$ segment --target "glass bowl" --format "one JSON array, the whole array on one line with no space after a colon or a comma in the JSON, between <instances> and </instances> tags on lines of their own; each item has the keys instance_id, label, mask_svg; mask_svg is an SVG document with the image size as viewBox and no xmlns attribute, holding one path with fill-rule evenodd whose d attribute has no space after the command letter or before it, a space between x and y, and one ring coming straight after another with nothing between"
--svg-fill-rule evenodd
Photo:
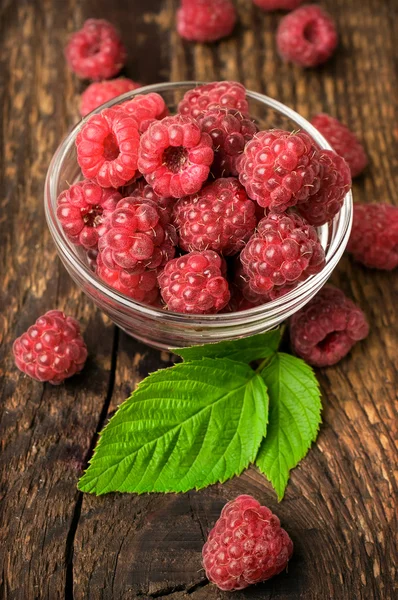
<instances>
[{"instance_id":1,"label":"glass bowl","mask_svg":"<svg viewBox=\"0 0 398 600\"><path fill-rule=\"evenodd\" d=\"M61 260L72 278L85 294L123 330L140 341L159 349L167 349L239 338L261 333L274 328L304 306L326 282L342 256L349 237L352 220L352 194L348 192L340 212L330 224L322 226L318 231L326 256L326 264L321 272L309 278L284 296L267 304L240 312L211 315L186 315L147 306L128 298L110 287L95 275L89 266L83 252L67 239L56 216L56 205L58 195L82 177L76 158L75 139L81 127L91 115L87 115L69 134L60 145L54 155L48 170L45 186L45 210L47 222ZM302 130L308 133L322 149L331 149L330 145L314 127L297 113L279 102L259 93L247 91L251 115L256 119L260 129L277 128L292 130ZM178 103L186 91L196 86L199 82L178 82L157 84L143 87L113 99L91 113L92 114L140 94L156 92L162 95L171 112L175 111Z\"/></svg>"}]
</instances>

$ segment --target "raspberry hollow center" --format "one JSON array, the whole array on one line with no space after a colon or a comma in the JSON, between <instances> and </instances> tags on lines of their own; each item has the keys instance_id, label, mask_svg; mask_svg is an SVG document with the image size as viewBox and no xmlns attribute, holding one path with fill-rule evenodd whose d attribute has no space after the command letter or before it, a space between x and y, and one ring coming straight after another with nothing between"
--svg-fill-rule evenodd
<instances>
[{"instance_id":1,"label":"raspberry hollow center","mask_svg":"<svg viewBox=\"0 0 398 600\"><path fill-rule=\"evenodd\" d=\"M181 146L174 147L170 146L164 151L163 156L163 164L173 173L177 173L184 169L186 164L188 161L188 153L185 147Z\"/></svg>"},{"instance_id":2,"label":"raspberry hollow center","mask_svg":"<svg viewBox=\"0 0 398 600\"><path fill-rule=\"evenodd\" d=\"M89 227L98 227L102 222L102 218L103 210L100 205L94 205L87 211L83 211L82 218L85 225Z\"/></svg>"},{"instance_id":3,"label":"raspberry hollow center","mask_svg":"<svg viewBox=\"0 0 398 600\"><path fill-rule=\"evenodd\" d=\"M306 40L311 44L315 44L317 41L319 36L318 33L318 29L316 21L310 21L305 27L303 33L305 40Z\"/></svg>"},{"instance_id":4,"label":"raspberry hollow center","mask_svg":"<svg viewBox=\"0 0 398 600\"><path fill-rule=\"evenodd\" d=\"M103 153L105 160L109 161L113 161L119 156L120 152L118 144L115 136L111 131L105 138L103 144L104 148Z\"/></svg>"}]
</instances>

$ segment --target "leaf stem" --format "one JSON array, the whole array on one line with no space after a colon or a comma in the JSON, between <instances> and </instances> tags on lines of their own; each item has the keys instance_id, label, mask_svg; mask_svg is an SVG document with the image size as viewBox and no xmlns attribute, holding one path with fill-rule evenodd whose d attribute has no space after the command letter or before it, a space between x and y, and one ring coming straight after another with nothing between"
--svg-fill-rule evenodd
<instances>
[{"instance_id":1,"label":"leaf stem","mask_svg":"<svg viewBox=\"0 0 398 600\"><path fill-rule=\"evenodd\" d=\"M268 357L261 361L261 362L255 371L256 374L260 373L265 367L266 366L267 366L274 356L275 353L272 354L272 355Z\"/></svg>"}]
</instances>

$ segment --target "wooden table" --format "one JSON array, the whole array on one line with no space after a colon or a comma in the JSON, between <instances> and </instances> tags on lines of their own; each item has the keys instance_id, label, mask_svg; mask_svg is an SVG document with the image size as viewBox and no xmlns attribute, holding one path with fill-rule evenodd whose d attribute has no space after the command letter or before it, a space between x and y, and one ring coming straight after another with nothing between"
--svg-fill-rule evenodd
<instances>
[{"instance_id":1,"label":"wooden table","mask_svg":"<svg viewBox=\"0 0 398 600\"><path fill-rule=\"evenodd\" d=\"M0 599L124 599L216 600L228 597L206 582L199 557L205 538L225 502L240 493L250 493L277 512L295 542L295 553L288 572L264 584L234 595L234 599L351 600L392 599L396 565L394 553L394 500L396 496L394 431L396 424L394 408L397 380L397 279L393 274L366 270L344 256L332 280L364 308L371 324L371 335L336 367L319 371L324 403L324 423L317 443L293 474L284 501L278 505L272 488L254 468L225 484L182 495L110 495L98 498L80 494L75 485L93 449L97 434L120 403L148 372L169 364L170 357L142 345L117 330L76 288L59 262L44 219L42 186L50 159L60 140L78 119L78 97L84 86L67 69L62 51L68 36L88 17L105 17L119 26L129 52L126 74L139 81L237 79L253 90L264 91L308 117L324 109L351 125L365 142L371 163L365 175L354 183L355 200L398 203L397 137L398 97L397 75L398 3L394 0L324 0L337 21L342 40L335 57L322 68L305 71L282 63L276 53L274 32L281 15L264 15L247 0L237 1L241 22L232 38L212 46L184 44L174 30L175 0L1 0L0 103L3 121L0 166L1 184L0 241L1 462ZM49 308L60 308L82 320L90 355L84 374L59 387L39 384L23 376L12 363L11 342Z\"/></svg>"}]
</instances>

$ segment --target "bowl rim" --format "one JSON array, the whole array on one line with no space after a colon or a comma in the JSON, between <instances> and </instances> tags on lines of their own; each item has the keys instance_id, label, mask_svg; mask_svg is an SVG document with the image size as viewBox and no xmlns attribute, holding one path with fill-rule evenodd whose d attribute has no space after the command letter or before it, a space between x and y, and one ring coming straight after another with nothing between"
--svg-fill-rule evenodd
<instances>
[{"instance_id":1,"label":"bowl rim","mask_svg":"<svg viewBox=\"0 0 398 600\"><path fill-rule=\"evenodd\" d=\"M55 152L48 168L45 183L45 215L52 238L67 263L88 283L125 311L135 311L146 317L159 318L169 322L210 327L231 326L266 316L271 318L286 310L292 309L294 302L310 292L310 288L319 289L330 275L341 258L348 241L352 224L353 203L351 189L346 195L341 209L332 222L333 226L337 226L331 244L327 247L326 264L320 273L313 275L282 297L262 305L237 312L203 315L179 313L149 306L129 298L111 287L100 279L80 258L73 250L72 243L67 239L57 218L55 209L58 193L57 189L62 165L75 141L77 133L90 117L116 104L142 94L187 88L192 89L210 82L192 81L182 81L178 82L166 82L144 86L128 92L110 100L94 110L77 123L69 133L65 136ZM313 125L298 113L279 101L258 92L246 90L246 94L249 98L269 107L295 122L307 133L311 135L322 149L333 150L330 144Z\"/></svg>"}]
</instances>

